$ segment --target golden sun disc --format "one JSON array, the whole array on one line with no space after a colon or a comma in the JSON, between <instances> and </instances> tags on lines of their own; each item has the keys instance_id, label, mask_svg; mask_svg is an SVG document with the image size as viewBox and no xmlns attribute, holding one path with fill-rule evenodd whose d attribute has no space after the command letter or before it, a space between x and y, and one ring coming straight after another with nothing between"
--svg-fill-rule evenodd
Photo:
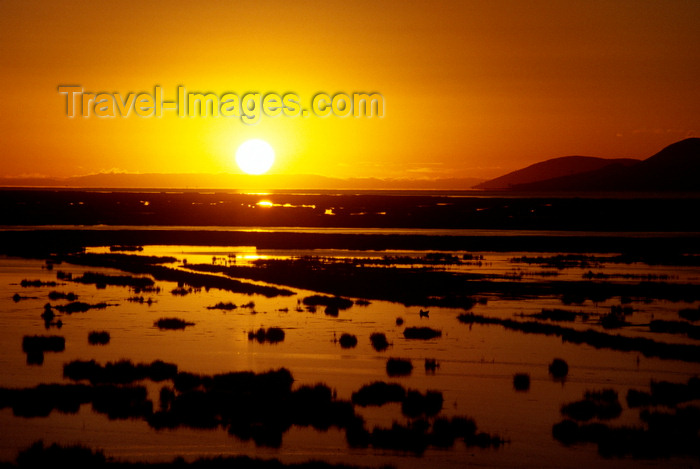
<instances>
[{"instance_id":1,"label":"golden sun disc","mask_svg":"<svg viewBox=\"0 0 700 469\"><path fill-rule=\"evenodd\" d=\"M275 156L273 148L265 141L258 139L251 139L241 144L236 151L235 159L238 166L243 172L252 175L260 175L266 173L274 165Z\"/></svg>"}]
</instances>

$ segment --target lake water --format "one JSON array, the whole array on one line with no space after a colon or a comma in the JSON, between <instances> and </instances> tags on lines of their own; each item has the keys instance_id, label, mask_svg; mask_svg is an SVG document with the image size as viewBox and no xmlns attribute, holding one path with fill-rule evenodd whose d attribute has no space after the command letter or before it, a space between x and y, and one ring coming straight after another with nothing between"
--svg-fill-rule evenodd
<instances>
[{"instance_id":1,"label":"lake water","mask_svg":"<svg viewBox=\"0 0 700 469\"><path fill-rule=\"evenodd\" d=\"M562 341L560 337L511 331L498 325L462 324L457 318L464 309L430 306L429 317L420 317L419 308L392 301L371 299L368 305L355 305L334 317L300 307L300 300L319 292L285 285L294 295L273 297L235 293L214 288L197 290L185 295L173 294L178 282L157 280L158 292L136 293L127 287L92 285L57 279L58 270L75 278L86 272L126 275L117 269L62 263L48 267L44 261L5 256L0 258L0 387L29 388L44 383L72 383L62 375L65 362L93 359L100 364L126 359L138 364L160 360L177 365L179 370L208 375L238 371L263 372L284 367L294 376L294 388L323 383L335 390L337 400L348 400L361 386L380 380L423 392L434 390L443 393L442 417L467 416L474 419L479 430L502 437L507 443L497 448L469 447L459 440L449 449L430 447L421 455L385 449L349 447L344 429L319 430L295 425L285 433L280 447L261 446L230 435L222 428L155 430L144 419L111 419L84 403L76 414L54 411L47 417L16 417L8 406L0 410L0 425L5 436L0 443L0 460L10 460L37 439L66 444L78 443L104 450L108 457L136 461L168 461L179 455L189 460L203 456L244 454L291 463L316 459L377 467L386 463L399 468L458 468L468 464L485 467L697 467L699 461L677 456L665 459L602 458L593 443L566 446L552 437L552 426L563 419L561 406L582 399L587 390L615 389L623 409L619 417L604 423L614 426L643 426L638 409L628 407L624 398L630 389L648 391L651 380L684 383L700 373L699 362L648 357L637 351L625 352ZM602 273L612 285L637 285L642 281L700 287L700 265L652 265L643 262L619 263L602 261L563 267L514 261L523 256L551 256L557 253L453 251L460 262L427 267L456 275L483 274L502 285L477 295L478 301L468 312L488 317L523 320L546 309L562 309L578 313L574 322L556 323L574 329L604 331L599 320L615 306L632 307L626 327L606 332L670 343L697 344L697 340L681 334L650 332L648 325L652 319L679 321L678 310L699 307L696 297L685 302L644 296L563 303L561 293L510 296L509 284L596 281L583 278L588 273ZM368 264L388 258L426 256L424 251L399 250L391 251L260 249L250 246L194 246L152 245L131 254L175 257L168 266L184 270L195 264L254 266L256 261L273 261L315 256L334 261L364 258ZM63 325L47 329L41 314L46 303L63 304L66 300L48 300L50 291L73 292L86 304L108 303L107 308L59 315ZM21 338L31 335L59 335L65 338L65 351L44 353L43 365L28 364ZM354 407L369 429L407 422L398 403L375 407ZM285 331L284 341L274 344L249 340L248 331L278 326ZM388 357L410 359L415 367L409 376L387 377L386 364ZM442 337L429 340L406 340L402 331L410 326L427 326L442 331ZM567 360L570 371L565 381L552 379L547 366L556 356ZM160 330L153 323L162 317L177 317L195 324L182 330ZM385 333L391 347L379 353L371 346L369 336L376 331ZM90 345L87 338L91 330L110 332L108 345ZM518 392L512 384L515 373L529 373L530 390ZM162 383L144 380L150 398L157 407ZM357 347L344 349L336 341L344 332L358 337ZM22 279L60 282L57 286L21 287ZM240 307L230 311L207 308L219 302L232 302ZM440 366L432 372L424 368L425 359L434 359ZM109 254L109 247L91 247L87 253ZM145 297L144 304L127 300L138 295ZM25 298L14 302L15 293Z\"/></svg>"}]
</instances>

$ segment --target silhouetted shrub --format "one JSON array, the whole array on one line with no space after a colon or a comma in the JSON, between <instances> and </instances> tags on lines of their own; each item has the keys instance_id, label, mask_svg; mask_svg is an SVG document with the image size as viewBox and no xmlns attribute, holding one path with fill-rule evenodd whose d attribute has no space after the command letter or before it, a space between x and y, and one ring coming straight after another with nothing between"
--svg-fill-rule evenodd
<instances>
[{"instance_id":1,"label":"silhouetted shrub","mask_svg":"<svg viewBox=\"0 0 700 469\"><path fill-rule=\"evenodd\" d=\"M105 331L91 331L88 336L88 340L89 344L94 345L104 345L110 342L110 334Z\"/></svg>"},{"instance_id":2,"label":"silhouetted shrub","mask_svg":"<svg viewBox=\"0 0 700 469\"><path fill-rule=\"evenodd\" d=\"M700 307L694 309L690 308L681 309L678 313L679 317L694 322L700 320Z\"/></svg>"},{"instance_id":3,"label":"silhouetted shrub","mask_svg":"<svg viewBox=\"0 0 700 469\"><path fill-rule=\"evenodd\" d=\"M101 467L106 464L106 457L102 451L93 451L86 447L78 445L72 446L60 446L55 443L45 448L43 441L38 441L28 448L19 452L16 462L18 467L35 468L67 467L74 468L86 468Z\"/></svg>"},{"instance_id":4,"label":"silhouetted shrub","mask_svg":"<svg viewBox=\"0 0 700 469\"><path fill-rule=\"evenodd\" d=\"M575 420L582 421L587 421L596 418L603 420L613 419L619 416L622 412L622 408L619 402L617 392L612 389L606 389L601 391L586 391L583 400L570 403L562 406L561 413L566 416Z\"/></svg>"},{"instance_id":5,"label":"silhouetted shrub","mask_svg":"<svg viewBox=\"0 0 700 469\"><path fill-rule=\"evenodd\" d=\"M157 360L149 364L135 364L127 360L123 360L116 362L108 362L104 366L100 365L94 360L86 361L77 360L64 364L63 376L74 381L87 380L94 384L108 383L113 384L126 384L145 379L149 379L156 382L175 378L178 373L177 365Z\"/></svg>"},{"instance_id":6,"label":"silhouetted shrub","mask_svg":"<svg viewBox=\"0 0 700 469\"><path fill-rule=\"evenodd\" d=\"M516 373L513 378L513 386L515 390L520 391L525 391L529 390L530 386L530 378L529 374L523 373Z\"/></svg>"},{"instance_id":7,"label":"silhouetted shrub","mask_svg":"<svg viewBox=\"0 0 700 469\"><path fill-rule=\"evenodd\" d=\"M268 342L273 343L280 342L284 340L285 336L284 330L278 327L273 327L266 329L260 328L256 331L248 331L248 340L256 340L260 343Z\"/></svg>"},{"instance_id":8,"label":"silhouetted shrub","mask_svg":"<svg viewBox=\"0 0 700 469\"><path fill-rule=\"evenodd\" d=\"M22 348L25 353L40 352L60 352L65 350L65 339L60 336L23 336Z\"/></svg>"},{"instance_id":9,"label":"silhouetted shrub","mask_svg":"<svg viewBox=\"0 0 700 469\"><path fill-rule=\"evenodd\" d=\"M73 302L71 301L75 301L78 299L78 295L72 292L66 293L56 291L52 291L48 294L48 298L55 301L56 300L64 299Z\"/></svg>"},{"instance_id":10,"label":"silhouetted shrub","mask_svg":"<svg viewBox=\"0 0 700 469\"><path fill-rule=\"evenodd\" d=\"M173 330L184 329L188 326L192 326L195 324L178 318L161 318L153 324L160 329L168 329Z\"/></svg>"},{"instance_id":11,"label":"silhouetted shrub","mask_svg":"<svg viewBox=\"0 0 700 469\"><path fill-rule=\"evenodd\" d=\"M96 304L92 305L87 303L75 301L64 305L58 305L52 306L59 311L67 314L78 313L86 312L92 309L106 309L109 305L103 302Z\"/></svg>"},{"instance_id":12,"label":"silhouetted shrub","mask_svg":"<svg viewBox=\"0 0 700 469\"><path fill-rule=\"evenodd\" d=\"M362 386L358 391L352 393L352 402L363 407L372 405L375 406L381 406L390 402L401 402L405 399L406 393L405 389L401 385L393 383L387 383L380 381L376 381L370 384Z\"/></svg>"},{"instance_id":13,"label":"silhouetted shrub","mask_svg":"<svg viewBox=\"0 0 700 469\"><path fill-rule=\"evenodd\" d=\"M407 339L420 339L427 340L436 338L441 337L442 333L441 331L433 329L429 327L408 327L404 329L403 335Z\"/></svg>"},{"instance_id":14,"label":"silhouetted shrub","mask_svg":"<svg viewBox=\"0 0 700 469\"><path fill-rule=\"evenodd\" d=\"M228 310L226 311L237 309L237 307L234 303L230 302L225 303L223 302L218 302L218 303L212 306L208 306L207 309L213 309Z\"/></svg>"},{"instance_id":15,"label":"silhouetted shrub","mask_svg":"<svg viewBox=\"0 0 700 469\"><path fill-rule=\"evenodd\" d=\"M385 350L390 346L384 333L375 332L370 335L370 341L374 349L379 352Z\"/></svg>"},{"instance_id":16,"label":"silhouetted shrub","mask_svg":"<svg viewBox=\"0 0 700 469\"><path fill-rule=\"evenodd\" d=\"M358 341L356 336L347 333L343 333L340 338L339 342L342 348L354 348L357 344Z\"/></svg>"},{"instance_id":17,"label":"silhouetted shrub","mask_svg":"<svg viewBox=\"0 0 700 469\"><path fill-rule=\"evenodd\" d=\"M54 287L58 285L58 283L53 281L49 281L33 280L23 279L20 283L21 287L42 287L47 286Z\"/></svg>"},{"instance_id":18,"label":"silhouetted shrub","mask_svg":"<svg viewBox=\"0 0 700 469\"><path fill-rule=\"evenodd\" d=\"M343 310L348 309L354 304L352 300L340 297L332 297L320 295L313 295L311 296L305 297L302 301L304 305L311 306L319 306L332 307L338 310Z\"/></svg>"},{"instance_id":19,"label":"silhouetted shrub","mask_svg":"<svg viewBox=\"0 0 700 469\"><path fill-rule=\"evenodd\" d=\"M559 358L555 358L550 364L548 368L549 373L555 378L563 378L567 376L569 369L567 362L564 360Z\"/></svg>"},{"instance_id":20,"label":"silhouetted shrub","mask_svg":"<svg viewBox=\"0 0 700 469\"><path fill-rule=\"evenodd\" d=\"M412 371L413 367L411 361L407 359L393 358L389 358L386 364L386 371L389 376L399 376L410 375Z\"/></svg>"},{"instance_id":21,"label":"silhouetted shrub","mask_svg":"<svg viewBox=\"0 0 700 469\"><path fill-rule=\"evenodd\" d=\"M424 415L428 417L434 416L442 410L443 402L443 396L441 392L437 391L426 391L425 395L415 390L408 390L405 398L402 404L402 412L406 417L416 418Z\"/></svg>"}]
</instances>

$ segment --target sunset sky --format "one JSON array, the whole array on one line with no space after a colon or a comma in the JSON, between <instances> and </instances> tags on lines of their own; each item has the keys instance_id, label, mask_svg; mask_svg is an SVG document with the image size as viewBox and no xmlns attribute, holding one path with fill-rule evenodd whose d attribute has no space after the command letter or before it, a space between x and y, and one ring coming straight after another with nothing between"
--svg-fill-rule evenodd
<instances>
[{"instance_id":1,"label":"sunset sky","mask_svg":"<svg viewBox=\"0 0 700 469\"><path fill-rule=\"evenodd\" d=\"M332 177L415 178L471 177L490 178L548 158L569 155L646 158L670 143L700 134L700 1L541 1L368 2L178 1L55 2L0 1L0 49L2 96L0 103L1 176L69 177L104 172L153 173L241 173L234 160L235 149L247 139L263 139L273 147L277 158L270 174L315 174ZM263 116L255 126L227 117L181 117L169 112L160 117L68 118L58 85L79 85L87 91L128 94L151 91L160 84L166 100L176 97L178 84L190 91L225 93L296 93L305 108L315 93L379 92L385 99L384 118Z\"/></svg>"}]
</instances>

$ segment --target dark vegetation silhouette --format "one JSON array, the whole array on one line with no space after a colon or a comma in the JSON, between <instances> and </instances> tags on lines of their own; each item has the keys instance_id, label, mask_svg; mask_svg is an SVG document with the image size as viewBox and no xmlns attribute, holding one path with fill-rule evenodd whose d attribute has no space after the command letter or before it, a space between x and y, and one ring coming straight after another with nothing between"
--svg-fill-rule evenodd
<instances>
[{"instance_id":1,"label":"dark vegetation silhouette","mask_svg":"<svg viewBox=\"0 0 700 469\"><path fill-rule=\"evenodd\" d=\"M566 445L589 443L597 445L599 454L605 457L622 457L629 456L640 459L665 459L675 456L697 457L700 444L700 408L692 405L676 407L680 404L695 400L700 397L700 380L694 376L686 383L656 382L652 380L649 392L632 389L628 390L626 400L630 409L640 408L639 413L641 425L631 426L613 426L600 421L613 419L620 415L621 407L615 390L587 391L583 400L564 405L561 412L568 418L552 426L552 434L555 439Z\"/></svg>"},{"instance_id":2,"label":"dark vegetation silhouette","mask_svg":"<svg viewBox=\"0 0 700 469\"><path fill-rule=\"evenodd\" d=\"M406 339L417 339L428 340L438 338L442 336L442 332L439 330L433 329L429 327L408 327L404 329L403 334Z\"/></svg>"},{"instance_id":3,"label":"dark vegetation silhouette","mask_svg":"<svg viewBox=\"0 0 700 469\"><path fill-rule=\"evenodd\" d=\"M27 357L27 364L34 364L39 365L43 364L45 352L63 352L65 349L65 338L60 336L35 336L24 336L22 342L22 349Z\"/></svg>"},{"instance_id":4,"label":"dark vegetation silhouette","mask_svg":"<svg viewBox=\"0 0 700 469\"><path fill-rule=\"evenodd\" d=\"M104 345L108 344L110 340L110 336L109 332L105 331L93 331L88 334L88 343L91 345Z\"/></svg>"},{"instance_id":5,"label":"dark vegetation silhouette","mask_svg":"<svg viewBox=\"0 0 700 469\"><path fill-rule=\"evenodd\" d=\"M409 306L438 306L471 309L477 302L475 297L488 294L498 294L513 297L522 297L559 295L564 304L577 304L588 300L600 302L617 297L641 297L674 301L700 301L700 290L693 284L652 281L644 281L636 283L619 283L612 281L594 281L556 280L520 282L509 277L487 274L471 274L404 268L400 269L369 266L365 266L360 262L328 262L318 257L286 260L269 260L249 266L190 265L189 268L202 271L223 273L229 276L318 291L338 296L361 297L397 302ZM331 305L321 305L333 311L327 314L335 315L341 308L335 308ZM561 319L562 314L550 313L551 318ZM512 280L508 282L493 281L499 279ZM304 303L314 307L320 305Z\"/></svg>"},{"instance_id":6,"label":"dark vegetation silhouette","mask_svg":"<svg viewBox=\"0 0 700 469\"><path fill-rule=\"evenodd\" d=\"M530 388L530 375L526 373L516 373L513 377L513 388L517 391L528 391Z\"/></svg>"},{"instance_id":7,"label":"dark vegetation silhouette","mask_svg":"<svg viewBox=\"0 0 700 469\"><path fill-rule=\"evenodd\" d=\"M619 401L617 392L612 389L606 389L599 391L586 391L583 400L573 402L563 405L560 412L565 416L577 421L588 421L593 419L604 420L608 420L616 418L620 416L622 412L622 407Z\"/></svg>"},{"instance_id":8,"label":"dark vegetation silhouette","mask_svg":"<svg viewBox=\"0 0 700 469\"><path fill-rule=\"evenodd\" d=\"M400 403L404 401L406 397L406 391L404 387L399 384L393 383L388 383L381 381L376 381L363 386L357 391L352 393L352 402L357 405L364 407L369 406L381 406L388 403L395 402Z\"/></svg>"},{"instance_id":9,"label":"dark vegetation silhouette","mask_svg":"<svg viewBox=\"0 0 700 469\"><path fill-rule=\"evenodd\" d=\"M74 361L64 365L64 375L71 380L86 381L91 384L50 384L27 388L0 388L0 408L11 408L15 415L27 417L45 417L55 410L65 413L76 413L82 405L91 404L94 411L113 419L142 419L155 429L186 427L191 428L224 429L231 435L245 441L252 440L257 446L280 447L284 433L293 426L310 427L323 431L335 427L345 431L348 444L352 447L371 447L397 450L420 454L429 447L450 447L460 438L467 446L498 447L504 442L500 437L476 432L476 425L471 418L456 416L449 419L438 416L443 406L442 392L433 391L421 392L386 383L374 382L353 393L353 401L338 400L333 390L324 384L293 386L294 380L290 372L283 368L260 373L240 372L206 375L178 371L176 366L158 361L147 364L136 364L124 361L100 365L93 361ZM401 413L407 420L405 424L395 424L389 428L368 429L362 417L355 413L354 406L382 405L388 402L401 403ZM137 384L145 380L164 382L157 406L150 400L145 386Z\"/></svg>"},{"instance_id":10,"label":"dark vegetation silhouette","mask_svg":"<svg viewBox=\"0 0 700 469\"><path fill-rule=\"evenodd\" d=\"M155 382L175 379L178 373L177 365L156 360L148 364L135 364L127 359L115 362L109 362L104 365L100 365L94 360L84 361L76 360L64 364L63 371L63 376L68 379L76 381L86 380L93 384L129 384L148 379Z\"/></svg>"},{"instance_id":11,"label":"dark vegetation silhouette","mask_svg":"<svg viewBox=\"0 0 700 469\"><path fill-rule=\"evenodd\" d=\"M667 227L674 230L692 230L699 225L696 220L674 217L664 211L669 207L678 207L681 213L692 213L693 204L679 196L674 201L622 200L618 198L578 200L559 198L553 201L550 194L524 200L510 192L499 192L488 198L476 197L452 198L449 193L398 194L309 194L277 193L266 196L274 205L264 210L254 208L261 197L252 194L210 193L184 190L178 193L163 193L144 191L92 191L24 189L7 189L0 193L0 203L4 209L3 224L29 226L35 225L190 226L267 226L453 228L516 229L620 229L626 225L630 229L652 231L654 225ZM224 233L199 241L191 241L202 237L196 232L176 235L153 232L144 236L122 233L117 236L108 233L90 234L93 239L88 245L157 244L256 245L256 239L264 242L268 239L304 239L298 236L270 236L254 233L234 238ZM59 233L49 245L34 244L49 252L57 252L51 245L83 245L79 237ZM390 238L375 244L371 237L352 241L355 248L381 248ZM321 237L322 248L329 247L324 241L332 238ZM32 237L25 239L24 246L30 246ZM149 206L140 205L140 200L149 200ZM323 214L329 209L333 210L333 217ZM663 182L664 178L656 173L655 178ZM671 190L686 190L678 185ZM641 190L655 190L651 185ZM313 210L302 205L316 205ZM81 208L76 208L77 202L83 202Z\"/></svg>"},{"instance_id":12,"label":"dark vegetation silhouette","mask_svg":"<svg viewBox=\"0 0 700 469\"><path fill-rule=\"evenodd\" d=\"M276 459L268 459L252 458L248 456L225 456L203 457L187 462L181 455L168 462L160 462L156 463L141 461L130 462L114 460L106 457L102 450L94 450L84 445L61 445L54 443L47 445L42 441L37 441L27 448L20 451L14 463L4 463L1 467L14 468L36 468L65 467L91 469L96 468L180 468L185 467L219 469L241 468L256 469L369 469L363 466L344 464L332 464L314 460L296 463L283 463ZM387 466L382 466L378 469L391 469Z\"/></svg>"},{"instance_id":13,"label":"dark vegetation silhouette","mask_svg":"<svg viewBox=\"0 0 700 469\"><path fill-rule=\"evenodd\" d=\"M568 375L569 369L568 363L564 359L556 358L549 364L548 369L549 373L553 378L558 379L563 379Z\"/></svg>"},{"instance_id":14,"label":"dark vegetation silhouette","mask_svg":"<svg viewBox=\"0 0 700 469\"><path fill-rule=\"evenodd\" d=\"M371 344L375 351L380 352L386 350L390 345L384 333L376 332L370 334L370 340Z\"/></svg>"},{"instance_id":15,"label":"dark vegetation silhouette","mask_svg":"<svg viewBox=\"0 0 700 469\"><path fill-rule=\"evenodd\" d=\"M20 282L20 286L25 288L34 287L54 287L59 285L56 281L52 281L32 280L24 279Z\"/></svg>"},{"instance_id":16,"label":"dark vegetation silhouette","mask_svg":"<svg viewBox=\"0 0 700 469\"><path fill-rule=\"evenodd\" d=\"M285 334L284 330L278 327L271 327L266 329L264 328L260 328L255 331L248 331L248 340L255 340L260 343L275 343L282 342L285 338Z\"/></svg>"},{"instance_id":17,"label":"dark vegetation silhouette","mask_svg":"<svg viewBox=\"0 0 700 469\"><path fill-rule=\"evenodd\" d=\"M413 369L412 361L408 359L396 358L388 358L386 365L386 369L388 376L403 376L410 375Z\"/></svg>"},{"instance_id":18,"label":"dark vegetation silhouette","mask_svg":"<svg viewBox=\"0 0 700 469\"><path fill-rule=\"evenodd\" d=\"M675 407L680 404L700 399L700 378L696 377L692 377L685 383L677 383L666 381L651 381L649 392L629 388L626 398L627 405L631 408L658 406Z\"/></svg>"},{"instance_id":19,"label":"dark vegetation silhouette","mask_svg":"<svg viewBox=\"0 0 700 469\"><path fill-rule=\"evenodd\" d=\"M115 305L111 305L104 302L99 303L95 304L84 303L84 302L75 301L66 304L62 304L52 305L51 307L65 314L82 313L95 309L101 310L106 308L109 306L117 306Z\"/></svg>"},{"instance_id":20,"label":"dark vegetation silhouette","mask_svg":"<svg viewBox=\"0 0 700 469\"><path fill-rule=\"evenodd\" d=\"M195 325L194 323L186 321L182 319L178 318L161 318L153 324L160 329L167 330L181 330L186 328L186 327Z\"/></svg>"},{"instance_id":21,"label":"dark vegetation silhouette","mask_svg":"<svg viewBox=\"0 0 700 469\"><path fill-rule=\"evenodd\" d=\"M343 333L338 340L341 347L345 349L349 348L353 348L357 345L358 341L357 337L355 335L347 333Z\"/></svg>"},{"instance_id":22,"label":"dark vegetation silhouette","mask_svg":"<svg viewBox=\"0 0 700 469\"><path fill-rule=\"evenodd\" d=\"M112 276L96 273L87 273L72 280L84 283L94 283L100 288L108 284L113 285L131 287L136 292L145 292L154 287L154 279L158 280L175 282L184 287L195 289L203 289L217 288L222 290L248 294L260 294L267 297L286 296L294 295L292 291L269 286L252 284L229 278L181 270L158 264L176 259L150 256L115 254L90 254L78 253L63 258L64 261L79 265L114 268L140 276ZM147 278L141 275L150 275Z\"/></svg>"},{"instance_id":23,"label":"dark vegetation silhouette","mask_svg":"<svg viewBox=\"0 0 700 469\"><path fill-rule=\"evenodd\" d=\"M49 299L54 301L63 299L67 300L71 302L78 300L79 296L74 293L71 292L67 293L55 291L51 291L48 295Z\"/></svg>"},{"instance_id":24,"label":"dark vegetation silhouette","mask_svg":"<svg viewBox=\"0 0 700 469\"><path fill-rule=\"evenodd\" d=\"M687 320L693 322L700 320L700 306L694 309L692 308L687 308L681 309L678 313L679 317Z\"/></svg>"},{"instance_id":25,"label":"dark vegetation silhouette","mask_svg":"<svg viewBox=\"0 0 700 469\"><path fill-rule=\"evenodd\" d=\"M219 302L212 306L208 306L207 309L217 309L226 311L230 311L239 308L234 303L230 302Z\"/></svg>"},{"instance_id":26,"label":"dark vegetation silhouette","mask_svg":"<svg viewBox=\"0 0 700 469\"><path fill-rule=\"evenodd\" d=\"M518 321L478 315L471 313L466 313L458 316L458 320L463 323L468 324L499 325L507 329L520 331L526 333L549 335L561 337L564 342L590 345L596 348L604 348L621 351L632 351L639 352L648 357L655 357L665 359L692 362L700 362L700 346L687 344L661 342L646 338L615 335L590 329L584 331L560 326L532 321Z\"/></svg>"}]
</instances>

